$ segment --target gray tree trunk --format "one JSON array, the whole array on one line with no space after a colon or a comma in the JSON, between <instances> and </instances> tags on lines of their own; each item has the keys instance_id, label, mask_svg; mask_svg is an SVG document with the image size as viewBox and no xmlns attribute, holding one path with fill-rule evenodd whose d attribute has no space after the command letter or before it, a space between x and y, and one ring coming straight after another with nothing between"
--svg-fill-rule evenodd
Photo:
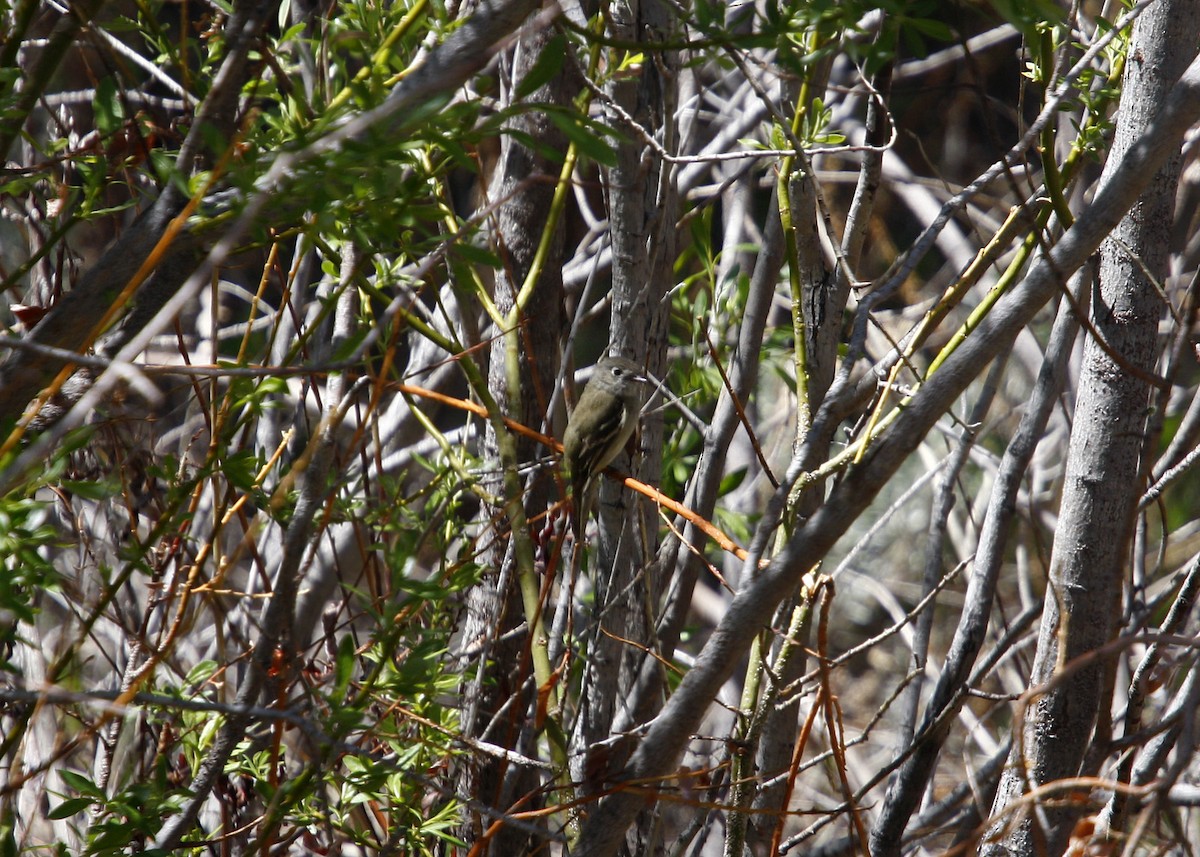
<instances>
[{"instance_id":1,"label":"gray tree trunk","mask_svg":"<svg viewBox=\"0 0 1200 857\"><path fill-rule=\"evenodd\" d=\"M819 189L814 172L797 162L796 171L788 183L795 255L788 263L795 266L802 291L801 322L805 328L803 361L807 371L807 406L798 410L792 449L797 449L805 442L812 410L819 406L833 378L842 330L842 315L849 293L848 280L844 275L839 283L832 261L822 241ZM789 623L802 595L799 591L785 601L776 615L775 630L780 632L765 657L776 677L763 687L759 708L765 716L756 753L757 770L765 777L775 779L774 785L764 787L755 797L753 805L760 812L751 816L746 839L755 853L764 854L777 823L774 812L787 810L788 782L778 775L790 766L802 718L806 715L797 696L784 705L776 705L774 690L799 679L809 667L803 646L811 626L806 622L796 638L786 641L796 651L781 665L780 657ZM823 93L828 88L832 61L818 62L810 74L809 85L812 93ZM815 488L805 496L795 514L806 518L819 504L823 493Z\"/></svg>"},{"instance_id":2,"label":"gray tree trunk","mask_svg":"<svg viewBox=\"0 0 1200 857\"><path fill-rule=\"evenodd\" d=\"M463 732L509 748L526 747L537 738L522 713L534 709L528 634L503 635L526 620L516 583L513 553L502 507L484 509L484 533L494 529L495 538L483 537L490 546L482 556L484 579L470 592L464 640L469 647L482 640L481 656L464 695ZM488 191L489 200L505 200L496 219L496 242L504 267L496 275L495 304L501 313L509 313L535 258L561 166L505 135ZM488 372L489 388L503 414L528 426L541 427L558 372L559 338L565 330L562 294L563 229L561 221L556 228L553 245L521 321L536 319L537 323L520 323L520 390L510 390L506 372L504 334L494 339ZM505 811L536 784L499 758L482 757L464 769L461 789L485 804ZM526 32L504 61L506 100L535 62L554 31ZM514 116L511 124L546 145L545 151L565 151L567 142L542 110ZM556 489L544 469L532 468L523 495L528 519L546 511ZM504 498L496 435L489 423L485 436L483 458L492 464L487 482L493 496ZM531 846L525 835L508 827L492 840L490 854L522 854ZM562 74L529 95L533 102L570 104L570 96ZM524 464L537 460L544 452L527 438L518 439L518 459ZM475 841L482 830L480 818L469 820L468 841ZM523 699L496 719L513 696Z\"/></svg>"},{"instance_id":3,"label":"gray tree trunk","mask_svg":"<svg viewBox=\"0 0 1200 857\"><path fill-rule=\"evenodd\" d=\"M1143 489L1143 442L1152 389L1146 375L1155 371L1158 351L1157 328L1165 307L1160 285L1166 268L1169 233L1180 166L1178 154L1167 161L1101 249L1100 286L1091 303L1091 321L1106 344L1087 338L1076 415L1072 431L1062 503L1053 548L1048 587L1030 689L1046 688L1031 698L992 809L998 817L1032 788L1080 774L1101 705L1110 704L1105 692L1110 664L1101 658L1082 664L1113 636L1137 504ZM1101 184L1123 168L1122 160L1195 55L1200 23L1200 4L1165 0L1150 7L1136 23L1126 68L1115 139ZM989 857L1063 853L1078 809L1043 804L1035 812L998 820L981 852Z\"/></svg>"},{"instance_id":4,"label":"gray tree trunk","mask_svg":"<svg viewBox=\"0 0 1200 857\"><path fill-rule=\"evenodd\" d=\"M665 693L665 676L635 693L646 652L657 649L653 628L666 583L653 560L656 552L656 509L615 483L606 480L600 487L600 536L590 564L596 605L588 635L588 649L576 748L590 748L613 735L616 723L641 723L661 706ZM617 164L604 174L613 260L609 351L629 356L659 378L666 368L668 305L665 297L673 284L674 238L679 207L672 168L634 134L616 148ZM658 41L669 40L677 25L672 8L659 0L634 0L614 5L609 17L613 36L645 43L646 57L637 75L619 76L608 86L611 99L667 151L674 151L678 64L673 53L657 50ZM613 465L652 485L660 482L663 429L661 411L642 419L636 461L622 454ZM662 843L651 836L660 827L647 815L628 833L627 853L643 856L658 853ZM629 753L621 746L605 761L604 770L620 770ZM628 134L615 115L612 122Z\"/></svg>"}]
</instances>

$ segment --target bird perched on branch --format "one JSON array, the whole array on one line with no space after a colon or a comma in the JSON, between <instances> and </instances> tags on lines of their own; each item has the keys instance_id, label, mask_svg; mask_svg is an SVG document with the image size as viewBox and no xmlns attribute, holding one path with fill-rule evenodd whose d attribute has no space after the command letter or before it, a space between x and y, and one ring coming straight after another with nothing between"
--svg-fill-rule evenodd
<instances>
[{"instance_id":1,"label":"bird perched on branch","mask_svg":"<svg viewBox=\"0 0 1200 857\"><path fill-rule=\"evenodd\" d=\"M580 543L588 518L597 477L625 446L636 428L643 401L643 386L647 381L640 367L630 359L609 356L598 362L569 420L564 439L564 458L568 469L574 506L573 527L576 543Z\"/></svg>"}]
</instances>

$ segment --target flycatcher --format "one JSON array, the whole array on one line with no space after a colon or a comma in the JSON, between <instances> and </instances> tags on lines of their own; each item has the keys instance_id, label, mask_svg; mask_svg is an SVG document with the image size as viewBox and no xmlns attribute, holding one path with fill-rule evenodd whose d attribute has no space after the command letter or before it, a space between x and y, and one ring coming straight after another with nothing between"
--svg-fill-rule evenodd
<instances>
[{"instance_id":1,"label":"flycatcher","mask_svg":"<svg viewBox=\"0 0 1200 857\"><path fill-rule=\"evenodd\" d=\"M626 445L636 427L643 402L643 385L647 380L639 366L630 360L620 357L605 357L596 364L592 375L578 401L568 423L564 438L564 457L569 473L574 508L573 528L577 544L582 537L590 511L591 499L599 475Z\"/></svg>"}]
</instances>

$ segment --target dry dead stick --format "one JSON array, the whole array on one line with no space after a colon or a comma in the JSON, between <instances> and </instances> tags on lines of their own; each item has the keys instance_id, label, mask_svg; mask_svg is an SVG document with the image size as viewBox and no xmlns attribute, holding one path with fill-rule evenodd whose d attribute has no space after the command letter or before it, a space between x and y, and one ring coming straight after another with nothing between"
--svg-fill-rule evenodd
<instances>
[{"instance_id":1,"label":"dry dead stick","mask_svg":"<svg viewBox=\"0 0 1200 857\"><path fill-rule=\"evenodd\" d=\"M747 551L738 545L727 535L706 519L652 487L634 478L621 474L613 468L607 468L606 473L621 480L625 486L651 500L661 507L681 516L696 527L721 548L742 560L748 557ZM480 404L445 395L417 386L400 383L389 386L402 392L470 412L484 418L488 417L487 410ZM502 417L506 426L516 432L558 452L563 450L560 442L509 418Z\"/></svg>"}]
</instances>

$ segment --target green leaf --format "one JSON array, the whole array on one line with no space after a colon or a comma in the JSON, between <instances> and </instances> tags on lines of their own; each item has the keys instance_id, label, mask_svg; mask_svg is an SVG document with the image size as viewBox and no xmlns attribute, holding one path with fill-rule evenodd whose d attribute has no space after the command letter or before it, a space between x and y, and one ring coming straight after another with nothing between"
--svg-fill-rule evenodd
<instances>
[{"instance_id":1,"label":"green leaf","mask_svg":"<svg viewBox=\"0 0 1200 857\"><path fill-rule=\"evenodd\" d=\"M356 331L339 344L332 356L333 362L342 362L349 359L359 348L370 332L367 328L363 328Z\"/></svg>"},{"instance_id":2,"label":"green leaf","mask_svg":"<svg viewBox=\"0 0 1200 857\"><path fill-rule=\"evenodd\" d=\"M732 473L725 475L722 479L717 493L722 496L738 487L743 482L747 472L747 468L740 468Z\"/></svg>"},{"instance_id":3,"label":"green leaf","mask_svg":"<svg viewBox=\"0 0 1200 857\"><path fill-rule=\"evenodd\" d=\"M44 176L32 171L24 175L17 174L14 178L0 183L0 195L7 196L19 196L26 193L45 180Z\"/></svg>"},{"instance_id":4,"label":"green leaf","mask_svg":"<svg viewBox=\"0 0 1200 857\"><path fill-rule=\"evenodd\" d=\"M773 122L771 127L770 136L770 148L781 150L789 147L790 144L782 128L778 122Z\"/></svg>"},{"instance_id":5,"label":"green leaf","mask_svg":"<svg viewBox=\"0 0 1200 857\"><path fill-rule=\"evenodd\" d=\"M0 857L16 857L19 853L16 842L15 831L15 825L6 819L4 823L0 826Z\"/></svg>"},{"instance_id":6,"label":"green leaf","mask_svg":"<svg viewBox=\"0 0 1200 857\"><path fill-rule=\"evenodd\" d=\"M64 782L71 788L83 795L89 795L94 798L100 800L105 800L107 795L91 780L80 773L69 770L63 770L59 772Z\"/></svg>"},{"instance_id":7,"label":"green leaf","mask_svg":"<svg viewBox=\"0 0 1200 857\"><path fill-rule=\"evenodd\" d=\"M469 262L493 269L498 269L502 268L502 262L496 255L486 248L475 246L466 242L462 242L453 246L452 252L460 256Z\"/></svg>"},{"instance_id":8,"label":"green leaf","mask_svg":"<svg viewBox=\"0 0 1200 857\"><path fill-rule=\"evenodd\" d=\"M565 37L560 33L550 40L543 49L534 64L525 75L515 89L515 99L520 100L526 98L557 75L561 69L565 60L567 48Z\"/></svg>"},{"instance_id":9,"label":"green leaf","mask_svg":"<svg viewBox=\"0 0 1200 857\"><path fill-rule=\"evenodd\" d=\"M350 634L344 634L339 642L336 658L335 681L335 699L340 697L344 694L352 676L357 658L354 637Z\"/></svg>"},{"instance_id":10,"label":"green leaf","mask_svg":"<svg viewBox=\"0 0 1200 857\"><path fill-rule=\"evenodd\" d=\"M1057 24L1063 20L1063 10L1051 0L992 0L991 5L1005 20L1018 28L1027 39L1036 40L1037 27L1043 23Z\"/></svg>"},{"instance_id":11,"label":"green leaf","mask_svg":"<svg viewBox=\"0 0 1200 857\"><path fill-rule=\"evenodd\" d=\"M927 36L936 40L946 42L953 41L955 37L952 29L942 21L926 18L911 18L907 23L912 27Z\"/></svg>"},{"instance_id":12,"label":"green leaf","mask_svg":"<svg viewBox=\"0 0 1200 857\"><path fill-rule=\"evenodd\" d=\"M51 820L59 820L69 818L89 809L93 805L94 801L89 798L71 798L64 801L52 809L47 814L47 818Z\"/></svg>"},{"instance_id":13,"label":"green leaf","mask_svg":"<svg viewBox=\"0 0 1200 857\"><path fill-rule=\"evenodd\" d=\"M190 669L183 683L190 686L198 686L208 681L213 675L217 673L219 666L216 661L210 659L201 661Z\"/></svg>"},{"instance_id":14,"label":"green leaf","mask_svg":"<svg viewBox=\"0 0 1200 857\"><path fill-rule=\"evenodd\" d=\"M576 146L580 153L595 162L604 166L612 167L616 166L616 153L612 146L604 143L591 127L585 127L584 120L555 112L551 112L547 114L551 120Z\"/></svg>"},{"instance_id":15,"label":"green leaf","mask_svg":"<svg viewBox=\"0 0 1200 857\"><path fill-rule=\"evenodd\" d=\"M116 484L106 481L94 481L64 480L61 484L62 489L78 497L89 500L97 501L106 499L119 493L119 488Z\"/></svg>"},{"instance_id":16,"label":"green leaf","mask_svg":"<svg viewBox=\"0 0 1200 857\"><path fill-rule=\"evenodd\" d=\"M262 466L262 462L257 454L251 450L241 450L226 457L221 464L221 471L233 486L244 492L252 491L255 487L255 482L258 473Z\"/></svg>"},{"instance_id":17,"label":"green leaf","mask_svg":"<svg viewBox=\"0 0 1200 857\"><path fill-rule=\"evenodd\" d=\"M115 75L108 75L101 78L98 82L93 100L94 121L97 129L101 134L106 136L118 130L124 122L124 111L118 94L117 79Z\"/></svg>"}]
</instances>

